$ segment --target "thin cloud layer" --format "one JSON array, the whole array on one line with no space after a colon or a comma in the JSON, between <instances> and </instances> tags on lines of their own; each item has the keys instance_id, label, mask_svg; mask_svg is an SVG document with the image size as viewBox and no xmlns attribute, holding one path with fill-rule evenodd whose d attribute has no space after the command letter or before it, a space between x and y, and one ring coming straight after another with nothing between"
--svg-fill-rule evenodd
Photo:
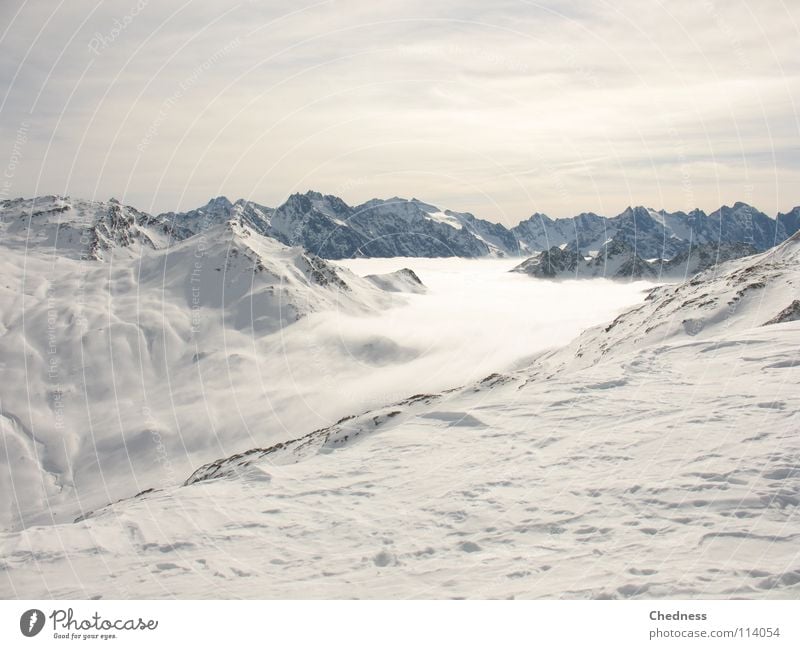
<instances>
[{"instance_id":1,"label":"thin cloud layer","mask_svg":"<svg viewBox=\"0 0 800 649\"><path fill-rule=\"evenodd\" d=\"M797 107L800 67L796 54L799 13L795 3L637 2L391 2L378 4L340 0L299 5L286 2L158 2L135 0L82 5L35 1L3 3L0 63L4 183L1 197L61 192L93 198L117 197L156 212L191 208L219 193L276 205L292 192L314 188L355 203L377 196L413 196L511 225L536 210L563 217L587 210L613 215L631 203L676 209L705 208L744 199L770 214L797 205L799 122Z\"/></svg>"}]
</instances>

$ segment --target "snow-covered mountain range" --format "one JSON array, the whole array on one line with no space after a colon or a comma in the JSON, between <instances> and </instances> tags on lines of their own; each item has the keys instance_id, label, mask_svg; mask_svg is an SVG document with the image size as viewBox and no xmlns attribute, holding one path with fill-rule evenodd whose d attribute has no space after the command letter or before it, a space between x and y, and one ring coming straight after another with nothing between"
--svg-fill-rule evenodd
<instances>
[{"instance_id":1,"label":"snow-covered mountain range","mask_svg":"<svg viewBox=\"0 0 800 649\"><path fill-rule=\"evenodd\" d=\"M323 258L338 259L357 257L441 257L524 256L566 246L586 256L597 256L612 240L629 245L641 259L672 259L699 246L725 246L741 244L762 252L793 235L800 227L800 207L772 218L741 201L708 214L698 210L671 213L642 207L630 207L612 218L586 213L570 218L552 219L539 212L511 228L475 217L471 214L442 209L413 198L374 199L352 207L338 197L311 191L292 195L276 209L242 199L232 202L224 197L216 197L203 207L180 213L170 212L152 216L112 200L106 203L50 196L0 202L5 238L12 238L23 246L52 246L99 258L112 237L118 245L135 248L140 245L160 247L236 218L256 232L291 246L298 245Z\"/></svg>"},{"instance_id":2,"label":"snow-covered mountain range","mask_svg":"<svg viewBox=\"0 0 800 649\"><path fill-rule=\"evenodd\" d=\"M570 245L557 246L531 256L511 271L546 279L579 279L603 277L614 279L633 280L647 279L651 280L674 281L682 280L727 261L754 254L758 251L753 245L741 243L705 243L688 248L669 259L646 260L639 255L634 247L621 238L608 240L594 256L585 256Z\"/></svg>"},{"instance_id":3,"label":"snow-covered mountain range","mask_svg":"<svg viewBox=\"0 0 800 649\"><path fill-rule=\"evenodd\" d=\"M587 255L596 254L612 239L626 243L643 259L670 259L699 245L745 244L763 252L797 232L800 207L773 218L739 201L732 207L724 206L709 215L701 211L671 213L640 207L629 208L612 218L590 214L555 220L537 212L512 228L478 218L471 214L442 209L416 199L391 198L386 200L376 199L351 207L338 197L312 192L293 195L275 210L243 201L232 203L223 198L214 199L202 210L181 214L165 214L160 217L182 225L196 221L200 214L228 218L232 213L243 212L259 231L290 245L301 245L324 258L373 257L412 257L449 256L472 257L491 255L517 256L567 245Z\"/></svg>"}]
</instances>

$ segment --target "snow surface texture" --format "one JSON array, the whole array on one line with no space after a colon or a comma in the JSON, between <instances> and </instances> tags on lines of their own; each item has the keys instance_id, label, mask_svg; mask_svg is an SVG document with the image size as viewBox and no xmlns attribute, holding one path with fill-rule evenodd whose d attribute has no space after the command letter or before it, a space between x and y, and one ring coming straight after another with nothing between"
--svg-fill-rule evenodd
<instances>
[{"instance_id":1,"label":"snow surface texture","mask_svg":"<svg viewBox=\"0 0 800 649\"><path fill-rule=\"evenodd\" d=\"M729 262L680 285L653 288L643 304L605 325L590 329L562 349L542 353L518 370L495 373L457 389L426 392L390 402L271 446L262 445L210 462L185 475L185 486L168 485L90 513L78 523L31 527L2 535L3 595L24 597L797 597L800 593L800 441L797 431L800 324L793 320L800 278L800 236L770 252Z\"/></svg>"}]
</instances>

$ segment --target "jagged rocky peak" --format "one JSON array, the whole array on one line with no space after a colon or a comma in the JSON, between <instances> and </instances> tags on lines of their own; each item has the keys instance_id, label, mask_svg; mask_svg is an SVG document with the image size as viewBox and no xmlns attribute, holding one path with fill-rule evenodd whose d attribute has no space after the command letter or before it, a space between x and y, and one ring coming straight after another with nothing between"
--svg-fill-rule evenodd
<instances>
[{"instance_id":1,"label":"jagged rocky peak","mask_svg":"<svg viewBox=\"0 0 800 649\"><path fill-rule=\"evenodd\" d=\"M345 214L349 212L350 208L341 198L333 195L325 195L317 191L311 190L304 193L295 193L291 195L283 205L278 208L278 211L292 210L296 212L305 213L315 210L319 211L326 215L331 214Z\"/></svg>"},{"instance_id":2,"label":"jagged rocky peak","mask_svg":"<svg viewBox=\"0 0 800 649\"><path fill-rule=\"evenodd\" d=\"M737 201L731 206L724 204L714 211L709 214L709 217L716 218L730 214L735 213L747 215L748 214L762 214L757 209L746 203L741 201Z\"/></svg>"},{"instance_id":3,"label":"jagged rocky peak","mask_svg":"<svg viewBox=\"0 0 800 649\"><path fill-rule=\"evenodd\" d=\"M577 250L566 245L561 246L554 246L549 249L531 257L511 270L511 272L525 273L534 277L549 279L575 277L578 273L578 266L585 261Z\"/></svg>"},{"instance_id":4,"label":"jagged rocky peak","mask_svg":"<svg viewBox=\"0 0 800 649\"><path fill-rule=\"evenodd\" d=\"M424 293L428 290L419 277L412 269L407 268L403 268L393 272L382 274L367 275L364 278L383 290L389 292L412 293L419 294Z\"/></svg>"},{"instance_id":5,"label":"jagged rocky peak","mask_svg":"<svg viewBox=\"0 0 800 649\"><path fill-rule=\"evenodd\" d=\"M779 312L776 316L764 323L764 326L800 320L800 300L795 299L784 309Z\"/></svg>"},{"instance_id":6,"label":"jagged rocky peak","mask_svg":"<svg viewBox=\"0 0 800 649\"><path fill-rule=\"evenodd\" d=\"M159 216L181 228L186 236L199 233L236 217L241 219L257 232L267 234L273 212L271 208L259 204L245 199L238 199L233 203L225 196L214 197L204 205L186 212L172 212L164 213Z\"/></svg>"},{"instance_id":7,"label":"jagged rocky peak","mask_svg":"<svg viewBox=\"0 0 800 649\"><path fill-rule=\"evenodd\" d=\"M602 248L597 258L611 258L623 254L635 254L635 246L630 244L628 241L620 237L615 237L606 243Z\"/></svg>"},{"instance_id":8,"label":"jagged rocky peak","mask_svg":"<svg viewBox=\"0 0 800 649\"><path fill-rule=\"evenodd\" d=\"M641 235L642 231L646 231L658 229L663 231L665 225L664 220L664 216L652 209L642 206L629 206L623 212L616 216L613 220L617 221L617 226L620 232L628 236Z\"/></svg>"},{"instance_id":9,"label":"jagged rocky peak","mask_svg":"<svg viewBox=\"0 0 800 649\"><path fill-rule=\"evenodd\" d=\"M355 207L350 207L340 199L314 192L293 194L287 202L275 211L268 234L289 245L301 245L318 256L327 258L415 256L422 257L442 257L453 256L474 257L489 254L490 246L477 234L466 228L457 213L446 214L434 206L415 199L394 198L388 199L373 199Z\"/></svg>"},{"instance_id":10,"label":"jagged rocky peak","mask_svg":"<svg viewBox=\"0 0 800 649\"><path fill-rule=\"evenodd\" d=\"M777 222L784 228L786 235L790 237L800 230L800 206L798 206L786 213L779 213L776 218Z\"/></svg>"},{"instance_id":11,"label":"jagged rocky peak","mask_svg":"<svg viewBox=\"0 0 800 649\"><path fill-rule=\"evenodd\" d=\"M390 215L403 218L409 221L420 220L425 218L427 214L439 212L439 208L433 205L425 203L414 198L410 199L395 196L387 199L373 199L356 207L356 212L363 215L368 215L379 216Z\"/></svg>"},{"instance_id":12,"label":"jagged rocky peak","mask_svg":"<svg viewBox=\"0 0 800 649\"><path fill-rule=\"evenodd\" d=\"M556 221L547 215L547 214L539 212L534 212L526 219L520 222L515 228L524 227L533 224L547 223L548 224L553 223Z\"/></svg>"},{"instance_id":13,"label":"jagged rocky peak","mask_svg":"<svg viewBox=\"0 0 800 649\"><path fill-rule=\"evenodd\" d=\"M232 205L228 199L223 196L219 196L210 200L203 206L184 212L166 212L159 215L163 218L170 221L187 227L196 232L203 229L207 229L226 220L230 217Z\"/></svg>"},{"instance_id":14,"label":"jagged rocky peak","mask_svg":"<svg viewBox=\"0 0 800 649\"><path fill-rule=\"evenodd\" d=\"M116 197L106 201L92 201L52 195L27 199L17 199L0 204L2 215L2 235L4 242L12 248L21 247L33 254L41 253L85 260L101 260L113 254L139 255L142 248L164 248L180 233L164 220L123 204Z\"/></svg>"},{"instance_id":15,"label":"jagged rocky peak","mask_svg":"<svg viewBox=\"0 0 800 649\"><path fill-rule=\"evenodd\" d=\"M627 280L654 279L658 277L659 273L657 266L641 257L633 246L622 238L614 238L602 248L599 254L588 263L593 268L594 276L610 277L616 279Z\"/></svg>"},{"instance_id":16,"label":"jagged rocky peak","mask_svg":"<svg viewBox=\"0 0 800 649\"><path fill-rule=\"evenodd\" d=\"M748 256L758 252L753 246L746 244L699 244L666 261L661 259L645 260L625 238L617 237L607 242L594 257L584 257L575 247L564 244L534 255L512 270L539 278L554 279L606 277L611 279L628 280L647 279L680 280L729 260Z\"/></svg>"},{"instance_id":17,"label":"jagged rocky peak","mask_svg":"<svg viewBox=\"0 0 800 649\"><path fill-rule=\"evenodd\" d=\"M580 223L596 221L605 218L593 212L582 212L574 217L573 217L575 221Z\"/></svg>"},{"instance_id":18,"label":"jagged rocky peak","mask_svg":"<svg viewBox=\"0 0 800 649\"><path fill-rule=\"evenodd\" d=\"M426 213L441 212L442 210L438 207L432 204L426 202L414 197L413 197L407 202L414 204L421 210ZM390 200L397 201L401 201L405 199L403 199L396 197ZM457 214L456 212L452 212L449 210L445 210L442 212L446 213Z\"/></svg>"},{"instance_id":19,"label":"jagged rocky peak","mask_svg":"<svg viewBox=\"0 0 800 649\"><path fill-rule=\"evenodd\" d=\"M617 216L620 217L650 218L651 209L650 209L640 205L634 206L629 205Z\"/></svg>"},{"instance_id":20,"label":"jagged rocky peak","mask_svg":"<svg viewBox=\"0 0 800 649\"><path fill-rule=\"evenodd\" d=\"M233 203L225 196L219 196L209 200L207 204L201 209L214 214L229 214L233 207Z\"/></svg>"}]
</instances>

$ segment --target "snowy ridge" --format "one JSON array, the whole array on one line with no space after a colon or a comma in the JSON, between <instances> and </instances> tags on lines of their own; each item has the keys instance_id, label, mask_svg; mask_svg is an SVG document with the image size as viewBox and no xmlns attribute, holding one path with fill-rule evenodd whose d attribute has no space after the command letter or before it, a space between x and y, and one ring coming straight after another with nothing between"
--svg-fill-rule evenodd
<instances>
[{"instance_id":1,"label":"snowy ridge","mask_svg":"<svg viewBox=\"0 0 800 649\"><path fill-rule=\"evenodd\" d=\"M185 486L212 479L238 477L250 467L255 466L260 461L266 460L273 465L296 463L318 453L323 453L355 443L363 436L375 432L387 422L403 413L395 407L419 401L421 394L408 400L384 409L371 411L358 416L349 416L342 419L332 426L317 430L300 438L279 443L270 447L253 449L225 458L218 459L199 468L184 482ZM426 404L436 399L440 395L424 395Z\"/></svg>"},{"instance_id":2,"label":"snowy ridge","mask_svg":"<svg viewBox=\"0 0 800 649\"><path fill-rule=\"evenodd\" d=\"M371 282L383 290L391 292L424 293L426 288L418 276L412 269L407 268L403 268L391 273L372 275L367 275L363 278Z\"/></svg>"},{"instance_id":3,"label":"snowy ridge","mask_svg":"<svg viewBox=\"0 0 800 649\"><path fill-rule=\"evenodd\" d=\"M114 199L107 202L89 201L59 196L46 196L33 199L8 200L0 202L0 235L5 246L21 251L67 257L73 259L101 260L114 255L139 256L143 249L158 249L166 247L174 240L184 238L189 232L158 217L154 217L129 206L122 205Z\"/></svg>"},{"instance_id":4,"label":"snowy ridge","mask_svg":"<svg viewBox=\"0 0 800 649\"><path fill-rule=\"evenodd\" d=\"M659 211L640 206L630 207L612 218L586 212L572 218L552 219L539 212L512 228L477 218L471 214L446 210L413 198L374 199L352 208L338 197L308 192L292 195L276 212L271 225L262 229L286 243L301 245L326 258L412 256L519 256L566 245L584 255L600 250L609 241L616 240L632 248L643 259L671 259L697 246L724 248L729 245L742 244L761 252L791 236L799 226L797 210L771 218L747 204L738 202L732 207L724 206L708 215L698 209L688 213Z\"/></svg>"},{"instance_id":5,"label":"snowy ridge","mask_svg":"<svg viewBox=\"0 0 800 649\"><path fill-rule=\"evenodd\" d=\"M532 256L511 271L545 279L585 279L601 277L619 280L635 280L644 279L666 281L680 281L727 261L751 255L758 251L751 245L739 243L723 244L700 244L687 249L668 260L644 260L634 248L623 239L616 238L605 242L595 255L587 257L569 245L563 244Z\"/></svg>"},{"instance_id":6,"label":"snowy ridge","mask_svg":"<svg viewBox=\"0 0 800 649\"><path fill-rule=\"evenodd\" d=\"M205 230L233 219L239 220L260 234L268 234L274 209L243 199L239 199L232 203L227 197L221 196L211 199L205 206L181 213L170 212L160 214L157 218L173 224L190 234L196 234Z\"/></svg>"},{"instance_id":7,"label":"snowy ridge","mask_svg":"<svg viewBox=\"0 0 800 649\"><path fill-rule=\"evenodd\" d=\"M140 276L146 286L164 282L163 290L185 295L189 305L202 309L206 307L223 309L232 327L238 330L248 329L260 334L270 333L315 311L329 309L342 309L357 312L380 307L382 297L371 284L298 247L289 248L268 237L261 236L241 220L234 218L141 263ZM361 291L353 292L351 285Z\"/></svg>"},{"instance_id":8,"label":"snowy ridge","mask_svg":"<svg viewBox=\"0 0 800 649\"><path fill-rule=\"evenodd\" d=\"M764 251L785 240L797 231L798 225L795 211L772 218L751 206L737 201L732 207L724 206L709 214L697 209L688 213L659 211L640 206L626 208L622 213L610 218L590 213L584 213L570 219L553 219L538 213L511 229L520 241L522 249L529 252L542 251L565 244L585 255L597 250L610 240L618 240L627 244L643 259L671 259L693 246L721 246L738 243L750 245L758 251Z\"/></svg>"}]
</instances>

